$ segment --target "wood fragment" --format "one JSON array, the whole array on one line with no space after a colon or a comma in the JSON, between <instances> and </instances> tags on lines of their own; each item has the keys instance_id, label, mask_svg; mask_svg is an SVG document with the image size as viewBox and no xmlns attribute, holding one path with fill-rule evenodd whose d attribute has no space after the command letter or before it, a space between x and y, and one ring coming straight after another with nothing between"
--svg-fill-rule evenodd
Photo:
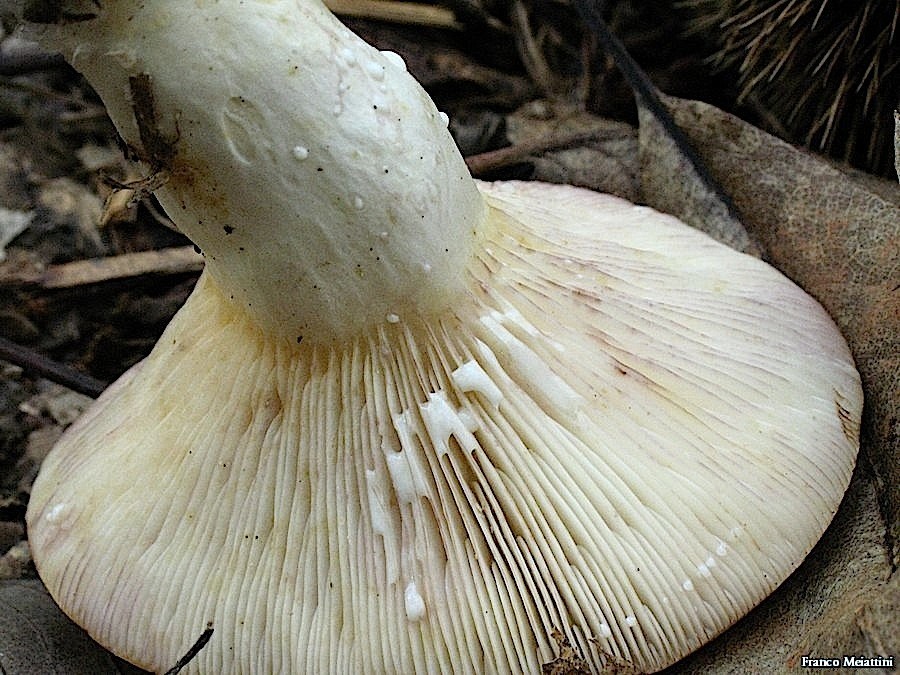
<instances>
[{"instance_id":1,"label":"wood fragment","mask_svg":"<svg viewBox=\"0 0 900 675\"><path fill-rule=\"evenodd\" d=\"M570 132L554 134L538 139L470 156L465 159L467 165L474 177L484 176L486 173L511 166L528 160L529 157L547 152L576 148L593 144L613 137L604 135L598 132Z\"/></svg>"},{"instance_id":2,"label":"wood fragment","mask_svg":"<svg viewBox=\"0 0 900 675\"><path fill-rule=\"evenodd\" d=\"M203 259L192 246L186 246L131 253L101 258L97 258L50 266L43 270L20 270L4 276L0 272L0 287L36 286L46 289L63 289L153 274L158 275L169 275L199 272L203 267Z\"/></svg>"},{"instance_id":3,"label":"wood fragment","mask_svg":"<svg viewBox=\"0 0 900 675\"><path fill-rule=\"evenodd\" d=\"M108 385L104 382L99 380L68 365L55 361L36 351L0 336L0 358L21 368L25 371L45 378L81 394L95 398L99 396Z\"/></svg>"},{"instance_id":4,"label":"wood fragment","mask_svg":"<svg viewBox=\"0 0 900 675\"><path fill-rule=\"evenodd\" d=\"M453 12L439 6L399 0L325 0L326 6L337 15L342 16L404 24L460 30L464 29L464 25L457 21Z\"/></svg>"}]
</instances>

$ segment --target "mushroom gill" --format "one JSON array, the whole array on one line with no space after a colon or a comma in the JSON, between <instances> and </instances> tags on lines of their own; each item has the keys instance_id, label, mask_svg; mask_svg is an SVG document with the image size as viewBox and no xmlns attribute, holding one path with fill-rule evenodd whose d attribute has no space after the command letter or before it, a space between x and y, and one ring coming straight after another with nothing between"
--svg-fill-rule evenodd
<instances>
[{"instance_id":1,"label":"mushroom gill","mask_svg":"<svg viewBox=\"0 0 900 675\"><path fill-rule=\"evenodd\" d=\"M223 295L207 273L148 358L103 395L91 412L73 426L43 466L29 510L30 534L40 572L59 604L105 646L146 668L170 666L208 623L216 633L191 666L198 672L536 672L555 656L554 630L561 631L598 673L606 655L648 672L674 662L725 629L772 591L802 561L832 518L853 470L857 439L842 426L841 417L860 418L861 388L845 345L822 308L772 267L724 247L672 218L610 197L563 186L481 183L489 211L483 246L466 269L467 294L442 315L391 317L345 343L320 345L273 340Z\"/></svg>"}]
</instances>

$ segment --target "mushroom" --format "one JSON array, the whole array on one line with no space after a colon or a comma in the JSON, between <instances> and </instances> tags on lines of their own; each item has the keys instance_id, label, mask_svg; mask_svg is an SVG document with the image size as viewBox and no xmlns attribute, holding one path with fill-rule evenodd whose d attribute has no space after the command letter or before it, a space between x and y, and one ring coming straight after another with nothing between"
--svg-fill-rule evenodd
<instances>
[{"instance_id":1,"label":"mushroom","mask_svg":"<svg viewBox=\"0 0 900 675\"><path fill-rule=\"evenodd\" d=\"M30 541L39 573L59 605L102 644L135 664L159 671L174 663L208 624L215 632L189 668L204 673L454 672L535 673L555 656L560 633L596 673L609 657L645 672L663 668L716 636L767 596L799 565L832 519L855 466L862 395L849 350L823 308L779 272L651 209L574 187L521 182L483 183L472 181L437 109L394 54L375 50L353 35L317 0L76 2L75 19L33 29L45 45L57 46L97 89L124 139L143 160L169 217L203 249L207 264L195 290L147 358L124 375L67 431L41 467L27 513Z\"/></svg>"}]
</instances>

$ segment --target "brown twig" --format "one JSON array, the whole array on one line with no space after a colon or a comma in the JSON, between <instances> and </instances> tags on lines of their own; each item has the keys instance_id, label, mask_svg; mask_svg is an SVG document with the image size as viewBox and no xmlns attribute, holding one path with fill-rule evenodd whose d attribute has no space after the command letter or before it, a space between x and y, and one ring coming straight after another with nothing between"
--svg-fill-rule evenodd
<instances>
[{"instance_id":1,"label":"brown twig","mask_svg":"<svg viewBox=\"0 0 900 675\"><path fill-rule=\"evenodd\" d=\"M31 286L38 286L45 289L57 289L74 287L153 274L163 274L167 275L199 272L203 267L203 259L192 246L185 246L123 254L116 256L83 260L52 266L40 271L25 271L9 274L6 278L0 277L0 287Z\"/></svg>"},{"instance_id":2,"label":"brown twig","mask_svg":"<svg viewBox=\"0 0 900 675\"><path fill-rule=\"evenodd\" d=\"M26 371L53 381L79 393L95 398L99 396L107 387L107 383L92 377L70 366L55 361L36 351L0 336L0 358L21 368Z\"/></svg>"},{"instance_id":3,"label":"brown twig","mask_svg":"<svg viewBox=\"0 0 900 675\"><path fill-rule=\"evenodd\" d=\"M461 30L464 26L457 21L452 11L435 5L395 0L326 0L326 4L331 11L340 16L345 16L396 23Z\"/></svg>"},{"instance_id":4,"label":"brown twig","mask_svg":"<svg viewBox=\"0 0 900 675\"><path fill-rule=\"evenodd\" d=\"M592 144L610 138L596 131L584 132L551 134L545 137L523 142L515 145L470 156L465 160L473 176L479 177L493 171L527 161L529 157L551 151L556 151L576 148Z\"/></svg>"}]
</instances>

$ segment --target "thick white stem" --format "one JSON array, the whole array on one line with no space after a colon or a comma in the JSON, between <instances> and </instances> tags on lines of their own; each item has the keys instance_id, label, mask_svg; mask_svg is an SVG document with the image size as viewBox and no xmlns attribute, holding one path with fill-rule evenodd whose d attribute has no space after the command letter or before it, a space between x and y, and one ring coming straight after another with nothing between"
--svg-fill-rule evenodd
<instances>
[{"instance_id":1,"label":"thick white stem","mask_svg":"<svg viewBox=\"0 0 900 675\"><path fill-rule=\"evenodd\" d=\"M483 215L483 202L446 128L446 121L397 56L377 51L350 32L317 0L238 1L118 0L103 2L95 19L46 28L41 40L63 51L98 91L120 132L150 168L169 178L157 194L171 219L205 252L209 274L262 328L293 340L341 340L374 323L441 311L459 291Z\"/></svg>"}]
</instances>

